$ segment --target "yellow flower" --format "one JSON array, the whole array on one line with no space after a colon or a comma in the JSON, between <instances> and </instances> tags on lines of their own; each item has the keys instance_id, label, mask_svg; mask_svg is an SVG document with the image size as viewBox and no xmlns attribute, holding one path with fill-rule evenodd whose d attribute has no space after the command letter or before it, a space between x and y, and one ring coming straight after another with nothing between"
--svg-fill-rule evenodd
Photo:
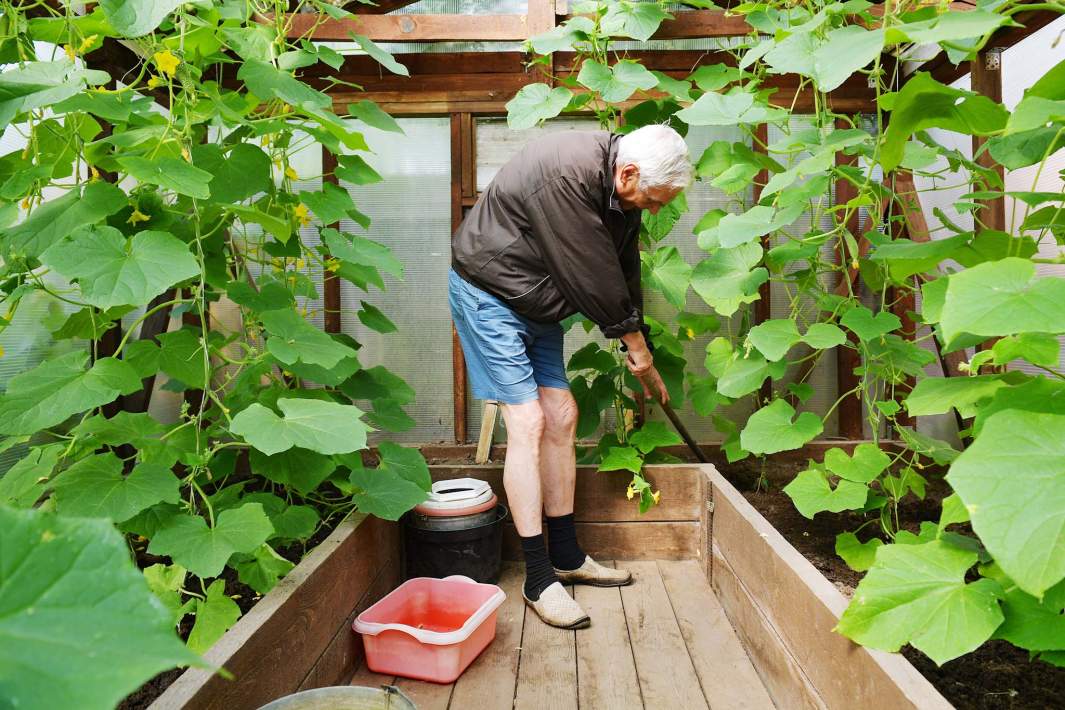
<instances>
[{"instance_id":1,"label":"yellow flower","mask_svg":"<svg viewBox=\"0 0 1065 710\"><path fill-rule=\"evenodd\" d=\"M160 77L156 76L151 76L147 83L148 88L155 88L163 84L164 82Z\"/></svg>"},{"instance_id":2,"label":"yellow flower","mask_svg":"<svg viewBox=\"0 0 1065 710\"><path fill-rule=\"evenodd\" d=\"M295 261L295 267L297 270L301 270L305 268L305 260L302 258L297 258Z\"/></svg>"},{"instance_id":3,"label":"yellow flower","mask_svg":"<svg viewBox=\"0 0 1065 710\"><path fill-rule=\"evenodd\" d=\"M177 68L181 61L168 49L161 52L157 52L153 54L154 61L160 72L169 76L174 76Z\"/></svg>"},{"instance_id":4,"label":"yellow flower","mask_svg":"<svg viewBox=\"0 0 1065 710\"><path fill-rule=\"evenodd\" d=\"M626 490L627 499L631 500L635 496L636 490L630 482Z\"/></svg>"},{"instance_id":5,"label":"yellow flower","mask_svg":"<svg viewBox=\"0 0 1065 710\"><path fill-rule=\"evenodd\" d=\"M73 61L76 57L76 52L74 48L70 45L64 45L63 48L65 53L69 60Z\"/></svg>"},{"instance_id":6,"label":"yellow flower","mask_svg":"<svg viewBox=\"0 0 1065 710\"><path fill-rule=\"evenodd\" d=\"M186 162L191 162L191 156L187 148L183 146L181 150L181 153Z\"/></svg>"},{"instance_id":7,"label":"yellow flower","mask_svg":"<svg viewBox=\"0 0 1065 710\"><path fill-rule=\"evenodd\" d=\"M341 268L341 264L338 260L334 258L330 258L326 264L326 270L335 273Z\"/></svg>"},{"instance_id":8,"label":"yellow flower","mask_svg":"<svg viewBox=\"0 0 1065 710\"><path fill-rule=\"evenodd\" d=\"M689 340L693 340L695 337L695 333L693 329L689 327L685 331L687 336Z\"/></svg>"},{"instance_id":9,"label":"yellow flower","mask_svg":"<svg viewBox=\"0 0 1065 710\"><path fill-rule=\"evenodd\" d=\"M95 180L100 178L100 173L95 166L90 166L90 173L91 177Z\"/></svg>"},{"instance_id":10,"label":"yellow flower","mask_svg":"<svg viewBox=\"0 0 1065 710\"><path fill-rule=\"evenodd\" d=\"M653 500L656 505L659 503L660 497L660 491L655 491L652 495Z\"/></svg>"},{"instance_id":11,"label":"yellow flower","mask_svg":"<svg viewBox=\"0 0 1065 710\"><path fill-rule=\"evenodd\" d=\"M291 166L287 166L284 172L285 176L291 180L295 181L299 179L299 177L295 170Z\"/></svg>"},{"instance_id":12,"label":"yellow flower","mask_svg":"<svg viewBox=\"0 0 1065 710\"><path fill-rule=\"evenodd\" d=\"M135 225L140 222L150 221L150 217L142 213L137 209L135 208L128 219L127 218L127 223Z\"/></svg>"},{"instance_id":13,"label":"yellow flower","mask_svg":"<svg viewBox=\"0 0 1065 710\"><path fill-rule=\"evenodd\" d=\"M4 351L2 347L0 347L0 357L3 357L4 353Z\"/></svg>"},{"instance_id":14,"label":"yellow flower","mask_svg":"<svg viewBox=\"0 0 1065 710\"><path fill-rule=\"evenodd\" d=\"M297 218L301 225L305 226L311 224L311 218L309 214L308 209L304 204L300 203L294 210L294 214Z\"/></svg>"},{"instance_id":15,"label":"yellow flower","mask_svg":"<svg viewBox=\"0 0 1065 710\"><path fill-rule=\"evenodd\" d=\"M98 35L94 34L85 38L79 46L77 50L79 54L83 53L90 49L97 39Z\"/></svg>"},{"instance_id":16,"label":"yellow flower","mask_svg":"<svg viewBox=\"0 0 1065 710\"><path fill-rule=\"evenodd\" d=\"M21 208L24 209L29 209L31 205L31 199L32 198L28 197L21 202Z\"/></svg>"}]
</instances>

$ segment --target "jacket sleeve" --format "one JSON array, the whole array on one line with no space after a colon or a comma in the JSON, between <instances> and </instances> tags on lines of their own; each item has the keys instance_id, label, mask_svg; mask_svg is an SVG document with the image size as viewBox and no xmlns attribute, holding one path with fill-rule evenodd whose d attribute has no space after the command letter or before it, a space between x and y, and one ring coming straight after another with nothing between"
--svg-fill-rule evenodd
<instances>
[{"instance_id":1,"label":"jacket sleeve","mask_svg":"<svg viewBox=\"0 0 1065 710\"><path fill-rule=\"evenodd\" d=\"M638 303L634 302L626 274L615 248L612 238L584 187L572 178L560 177L542 186L527 198L527 213L533 233L555 285L570 304L599 326L605 337L616 338L626 333L640 330L642 318ZM636 279L640 275L637 264Z\"/></svg>"}]
</instances>

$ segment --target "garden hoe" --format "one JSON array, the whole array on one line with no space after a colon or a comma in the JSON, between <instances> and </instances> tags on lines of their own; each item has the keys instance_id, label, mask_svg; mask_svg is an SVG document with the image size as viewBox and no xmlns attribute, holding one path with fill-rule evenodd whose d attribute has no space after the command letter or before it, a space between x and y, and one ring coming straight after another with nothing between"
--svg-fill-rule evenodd
<instances>
[{"instance_id":1,"label":"garden hoe","mask_svg":"<svg viewBox=\"0 0 1065 710\"><path fill-rule=\"evenodd\" d=\"M679 434L699 461L703 463L709 463L710 461L695 441L671 406L667 403L662 401L656 394L651 395L658 403ZM647 391L654 393L654 389L647 382L640 378L641 382Z\"/></svg>"}]
</instances>

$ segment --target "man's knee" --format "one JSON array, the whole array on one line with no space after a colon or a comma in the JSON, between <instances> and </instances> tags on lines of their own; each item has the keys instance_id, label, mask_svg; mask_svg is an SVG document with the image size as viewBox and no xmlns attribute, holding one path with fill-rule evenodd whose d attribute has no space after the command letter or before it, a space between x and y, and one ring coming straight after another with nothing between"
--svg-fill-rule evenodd
<instances>
[{"instance_id":1,"label":"man's knee","mask_svg":"<svg viewBox=\"0 0 1065 710\"><path fill-rule=\"evenodd\" d=\"M578 407L570 392L564 392L543 406L545 421L545 435L557 439L572 439L575 433L578 416Z\"/></svg>"},{"instance_id":2,"label":"man's knee","mask_svg":"<svg viewBox=\"0 0 1065 710\"><path fill-rule=\"evenodd\" d=\"M508 440L533 443L538 442L543 435L545 428L545 413L537 400L517 405L504 405L504 409Z\"/></svg>"}]
</instances>

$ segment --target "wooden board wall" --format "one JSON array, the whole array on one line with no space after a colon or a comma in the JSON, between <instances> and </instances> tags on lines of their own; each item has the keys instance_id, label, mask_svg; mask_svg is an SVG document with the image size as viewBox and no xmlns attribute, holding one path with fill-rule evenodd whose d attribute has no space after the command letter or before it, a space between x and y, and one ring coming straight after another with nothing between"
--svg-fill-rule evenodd
<instances>
[{"instance_id":1,"label":"wooden board wall","mask_svg":"<svg viewBox=\"0 0 1065 710\"><path fill-rule=\"evenodd\" d=\"M700 470L692 465L654 465L645 467L643 474L655 489L661 492L661 502L644 514L640 514L635 500L627 499L625 492L632 475L624 471L598 472L594 466L579 466L577 472L575 518L578 536L583 549L590 555L603 559L701 559L700 527ZM506 493L503 482L503 465L429 466L434 481L465 477L487 481L505 505ZM504 559L521 559L520 544L512 522L508 520L504 529Z\"/></svg>"},{"instance_id":2,"label":"wooden board wall","mask_svg":"<svg viewBox=\"0 0 1065 710\"><path fill-rule=\"evenodd\" d=\"M711 482L713 555L711 577L713 587L744 641L775 701L783 707L814 707L843 708L864 707L935 710L952 707L924 677L900 655L863 648L832 630L848 604L843 595L768 523L727 480L711 466L705 466Z\"/></svg>"}]
</instances>

